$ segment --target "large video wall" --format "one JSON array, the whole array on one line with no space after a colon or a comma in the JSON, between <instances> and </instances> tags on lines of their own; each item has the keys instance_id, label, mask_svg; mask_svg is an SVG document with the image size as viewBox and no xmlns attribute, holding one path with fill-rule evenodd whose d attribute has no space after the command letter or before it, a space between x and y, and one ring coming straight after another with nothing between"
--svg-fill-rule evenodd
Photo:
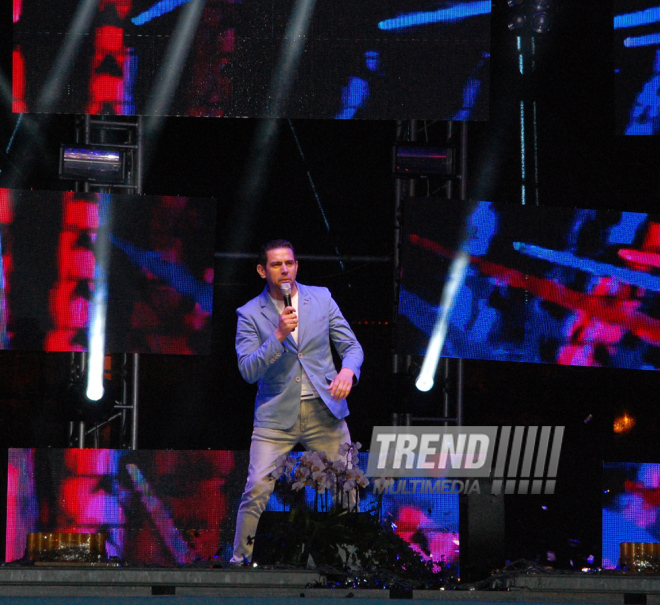
<instances>
[{"instance_id":1,"label":"large video wall","mask_svg":"<svg viewBox=\"0 0 660 605\"><path fill-rule=\"evenodd\" d=\"M66 0L46 4L37 0L14 0L14 112L257 117L486 120L488 116L490 30L491 0L473 0L431 4L415 0L347 0L340 5L302 0L102 0L95 9L85 2Z\"/></svg>"},{"instance_id":2,"label":"large video wall","mask_svg":"<svg viewBox=\"0 0 660 605\"><path fill-rule=\"evenodd\" d=\"M635 135L660 135L660 97L657 90L660 85L660 2L656 0L614 0L614 37L616 128L616 134Z\"/></svg>"},{"instance_id":3,"label":"large video wall","mask_svg":"<svg viewBox=\"0 0 660 605\"><path fill-rule=\"evenodd\" d=\"M57 449L9 449L6 561L19 560L25 553L27 534L33 532L102 533L106 535L107 554L132 564L177 565L215 557L224 562L231 557L236 512L247 473L247 453L227 451L153 451ZM442 493L421 494L419 490L397 489L381 496L381 518L388 527L408 542L424 559L458 566L459 546L458 531L458 494ZM376 506L378 498L370 484L361 497L361 511L370 511ZM268 503L267 511L283 511L287 508L276 492ZM368 456L360 453L358 466L365 470ZM313 490L307 488L307 500L314 502Z\"/></svg>"},{"instance_id":4,"label":"large video wall","mask_svg":"<svg viewBox=\"0 0 660 605\"><path fill-rule=\"evenodd\" d=\"M447 357L655 370L660 367L660 217L641 213L497 204L482 201L471 205L446 200L419 198L407 200L402 258L403 273L400 294L398 347L401 352L423 355L442 320L446 328L440 355Z\"/></svg>"},{"instance_id":5,"label":"large video wall","mask_svg":"<svg viewBox=\"0 0 660 605\"><path fill-rule=\"evenodd\" d=\"M613 569L620 567L620 543L660 543L660 463L612 463L608 462L603 465L602 551L602 568ZM649 564L649 559L640 565Z\"/></svg>"},{"instance_id":6,"label":"large video wall","mask_svg":"<svg viewBox=\"0 0 660 605\"><path fill-rule=\"evenodd\" d=\"M65 192L24 191L0 189L0 349L51 351L88 351L95 316L105 323L105 351L174 354L205 354L210 353L216 204L214 200L182 197L119 195Z\"/></svg>"}]
</instances>

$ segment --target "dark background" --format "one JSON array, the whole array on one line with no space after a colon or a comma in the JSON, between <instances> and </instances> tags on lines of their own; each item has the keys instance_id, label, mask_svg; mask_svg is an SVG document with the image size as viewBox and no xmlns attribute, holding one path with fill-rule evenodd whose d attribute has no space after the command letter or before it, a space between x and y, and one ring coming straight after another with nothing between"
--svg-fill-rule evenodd
<instances>
[{"instance_id":1,"label":"dark background","mask_svg":"<svg viewBox=\"0 0 660 605\"><path fill-rule=\"evenodd\" d=\"M242 189L254 136L263 124L256 120L175 118L164 120L143 192L218 198L217 252L254 252L265 239L284 237L294 242L300 255L333 255L335 248L344 255L392 256L394 249L394 181L390 173L390 153L398 124L391 121L334 122L294 120L292 124L306 158L301 159L288 121L281 121L271 160L259 173L264 181L260 204L246 205ZM469 198L520 204L519 101L523 98L538 101L539 197L541 205L657 212L660 191L658 138L614 137L614 112L611 4L605 0L557 1L553 31L537 40L537 69L523 78L518 74L514 35L505 26L510 9L503 0L493 2L490 121L468 124ZM506 556L545 559L548 550L558 553L558 565L592 554L599 558L601 460L659 461L657 438L657 393L660 381L656 373L467 361L465 365L465 424L567 425L555 496L512 496L507 498ZM216 260L213 355L203 358L145 356L141 357L139 447L144 448L247 449L255 388L240 381L233 349L236 308L263 288L252 260L233 260L221 255ZM372 425L389 424L390 412L424 409L433 414L440 412L441 392L419 399L408 388L406 378L392 375L394 293L392 262L347 262L343 270L337 262L300 260L300 282L329 286L361 341L366 354L362 380L350 398L353 438L368 444ZM0 352L0 440L5 447L65 447L67 431L52 397L53 385L62 378L66 360L54 354ZM57 180L58 143L74 139L72 116L31 116L34 129L22 124L8 154L4 153L17 120L4 103L0 131L0 187L64 190L69 184ZM624 437L612 434L612 417L626 408L637 420L636 428ZM419 121L419 139L442 140L446 124ZM2 36L3 77L8 79L11 38ZM331 228L327 233L319 202ZM310 175L319 199L311 191Z\"/></svg>"}]
</instances>

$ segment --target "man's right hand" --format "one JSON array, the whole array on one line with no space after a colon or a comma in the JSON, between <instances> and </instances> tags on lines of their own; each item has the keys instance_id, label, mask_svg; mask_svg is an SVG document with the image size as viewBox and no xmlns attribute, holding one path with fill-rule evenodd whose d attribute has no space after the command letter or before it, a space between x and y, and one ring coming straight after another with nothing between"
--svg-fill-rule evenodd
<instances>
[{"instance_id":1,"label":"man's right hand","mask_svg":"<svg viewBox=\"0 0 660 605\"><path fill-rule=\"evenodd\" d=\"M283 311L279 318L279 324L275 331L275 335L280 342L283 342L289 334L295 330L298 324L298 319L294 307L288 305Z\"/></svg>"}]
</instances>

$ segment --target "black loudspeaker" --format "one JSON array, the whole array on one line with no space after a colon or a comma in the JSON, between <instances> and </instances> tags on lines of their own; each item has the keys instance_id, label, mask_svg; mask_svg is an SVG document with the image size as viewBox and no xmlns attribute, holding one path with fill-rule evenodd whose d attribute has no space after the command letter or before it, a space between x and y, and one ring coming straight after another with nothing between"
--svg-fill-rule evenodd
<instances>
[{"instance_id":1,"label":"black loudspeaker","mask_svg":"<svg viewBox=\"0 0 660 605\"><path fill-rule=\"evenodd\" d=\"M485 579L494 569L502 569L506 564L505 541L505 529L504 496L491 494L492 481L488 479L479 479L480 493L472 493L460 496L459 504L460 510L460 569L462 582L470 583Z\"/></svg>"},{"instance_id":2,"label":"black loudspeaker","mask_svg":"<svg viewBox=\"0 0 660 605\"><path fill-rule=\"evenodd\" d=\"M282 554L275 536L275 530L281 531L287 524L290 513L278 511L265 511L261 515L254 540L252 562L261 565L273 565L279 562Z\"/></svg>"}]
</instances>

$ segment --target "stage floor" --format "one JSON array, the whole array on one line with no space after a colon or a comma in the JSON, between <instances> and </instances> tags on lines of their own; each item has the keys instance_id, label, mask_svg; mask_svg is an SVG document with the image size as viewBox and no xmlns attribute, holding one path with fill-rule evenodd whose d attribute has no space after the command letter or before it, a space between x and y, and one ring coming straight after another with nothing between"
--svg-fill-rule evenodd
<instances>
[{"instance_id":1,"label":"stage floor","mask_svg":"<svg viewBox=\"0 0 660 605\"><path fill-rule=\"evenodd\" d=\"M325 584L325 578L315 570L302 570L251 568L104 568L69 566L6 566L0 567L0 597L3 603L40 604L78 603L92 596L98 605L108 602L123 604L144 602L144 596L158 600L164 598L173 605L208 603L270 605L283 605L302 598L311 599L320 604L329 604L344 598L365 598L375 605L377 601L407 600L424 601L456 601L462 604L477 603L560 603L642 605L660 605L660 575L629 575L613 572L591 573L561 572L508 574L497 581L498 590L471 589L469 584L454 590L404 590L329 589L316 587Z\"/></svg>"}]
</instances>

